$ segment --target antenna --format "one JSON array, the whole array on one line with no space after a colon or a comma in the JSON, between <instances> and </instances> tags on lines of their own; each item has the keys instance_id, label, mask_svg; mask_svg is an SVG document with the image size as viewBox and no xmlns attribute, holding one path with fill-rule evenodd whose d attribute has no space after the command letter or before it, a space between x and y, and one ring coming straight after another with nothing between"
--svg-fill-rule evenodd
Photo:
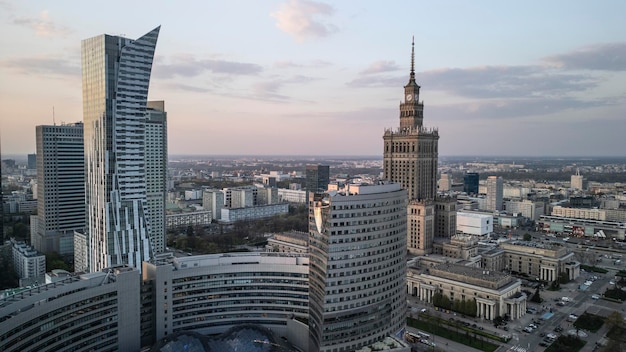
<instances>
[{"instance_id":1,"label":"antenna","mask_svg":"<svg viewBox=\"0 0 626 352\"><path fill-rule=\"evenodd\" d=\"M53 109L53 125L56 126L55 120L55 116L54 105L52 111Z\"/></svg>"}]
</instances>

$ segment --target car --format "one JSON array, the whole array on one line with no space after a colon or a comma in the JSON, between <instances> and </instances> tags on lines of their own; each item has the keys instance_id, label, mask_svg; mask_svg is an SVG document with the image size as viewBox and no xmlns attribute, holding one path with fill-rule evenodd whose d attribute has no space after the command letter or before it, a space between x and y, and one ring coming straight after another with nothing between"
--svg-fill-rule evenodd
<instances>
[{"instance_id":1,"label":"car","mask_svg":"<svg viewBox=\"0 0 626 352\"><path fill-rule=\"evenodd\" d=\"M590 297L594 300L597 300L601 297L597 294L594 294Z\"/></svg>"},{"instance_id":2,"label":"car","mask_svg":"<svg viewBox=\"0 0 626 352\"><path fill-rule=\"evenodd\" d=\"M540 332L540 337L545 337L546 335L543 331L541 334Z\"/></svg>"},{"instance_id":3,"label":"car","mask_svg":"<svg viewBox=\"0 0 626 352\"><path fill-rule=\"evenodd\" d=\"M426 310L428 309L424 308L419 311L422 313L424 313L428 311Z\"/></svg>"},{"instance_id":4,"label":"car","mask_svg":"<svg viewBox=\"0 0 626 352\"><path fill-rule=\"evenodd\" d=\"M543 341L539 343L539 346L546 347L549 345L545 342Z\"/></svg>"},{"instance_id":5,"label":"car","mask_svg":"<svg viewBox=\"0 0 626 352\"><path fill-rule=\"evenodd\" d=\"M609 283L611 285L615 285L615 281L614 280L610 280Z\"/></svg>"},{"instance_id":6,"label":"car","mask_svg":"<svg viewBox=\"0 0 626 352\"><path fill-rule=\"evenodd\" d=\"M522 330L528 333L532 333L533 329L529 327L526 327Z\"/></svg>"},{"instance_id":7,"label":"car","mask_svg":"<svg viewBox=\"0 0 626 352\"><path fill-rule=\"evenodd\" d=\"M547 338L551 340L555 340L557 337L557 335L552 333L548 333L550 334L547 334Z\"/></svg>"},{"instance_id":8,"label":"car","mask_svg":"<svg viewBox=\"0 0 626 352\"><path fill-rule=\"evenodd\" d=\"M561 301L560 301L556 304L559 306L564 306L567 304L565 302Z\"/></svg>"},{"instance_id":9,"label":"car","mask_svg":"<svg viewBox=\"0 0 626 352\"><path fill-rule=\"evenodd\" d=\"M563 328L559 326L555 327L554 330L555 332L559 332L563 331Z\"/></svg>"}]
</instances>

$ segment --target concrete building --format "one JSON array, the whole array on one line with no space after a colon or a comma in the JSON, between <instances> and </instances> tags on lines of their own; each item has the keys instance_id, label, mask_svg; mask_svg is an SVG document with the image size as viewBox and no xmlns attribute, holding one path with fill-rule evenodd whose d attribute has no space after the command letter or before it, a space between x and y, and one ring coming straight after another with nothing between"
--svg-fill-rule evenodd
<instances>
[{"instance_id":1,"label":"concrete building","mask_svg":"<svg viewBox=\"0 0 626 352\"><path fill-rule=\"evenodd\" d=\"M220 223L230 223L245 220L253 220L267 218L274 216L274 215L285 214L289 212L289 207L288 203L278 203L276 204L264 205L241 208L225 208L221 210L221 214Z\"/></svg>"},{"instance_id":2,"label":"concrete building","mask_svg":"<svg viewBox=\"0 0 626 352\"><path fill-rule=\"evenodd\" d=\"M154 171L146 169L146 119L147 97L154 54L160 26L136 40L119 36L101 35L82 41L83 113L86 178L87 232L90 256L89 270L94 273L111 266L129 265L141 270L141 262L151 257L150 224L147 196L147 174Z\"/></svg>"},{"instance_id":3,"label":"concrete building","mask_svg":"<svg viewBox=\"0 0 626 352\"><path fill-rule=\"evenodd\" d=\"M164 101L148 101L146 107L145 141L146 195L148 218L150 222L149 231L149 237L151 244L153 253L160 253L165 250L166 236L165 212L166 208L168 166L167 131L167 114L164 107Z\"/></svg>"},{"instance_id":4,"label":"concrete building","mask_svg":"<svg viewBox=\"0 0 626 352\"><path fill-rule=\"evenodd\" d=\"M438 186L438 190L441 192L448 192L451 190L453 181L451 175L446 173L442 173L440 178Z\"/></svg>"},{"instance_id":5,"label":"concrete building","mask_svg":"<svg viewBox=\"0 0 626 352\"><path fill-rule=\"evenodd\" d=\"M492 320L499 316L508 315L511 320L519 320L526 312L526 296L521 290L521 281L505 273L492 271L461 265L449 263L442 263L429 268L423 272L410 268L407 280L407 291L425 302L432 303L434 294L444 295L451 300L468 301L476 301L477 318Z\"/></svg>"},{"instance_id":6,"label":"concrete building","mask_svg":"<svg viewBox=\"0 0 626 352\"><path fill-rule=\"evenodd\" d=\"M278 188L277 190L279 202L285 202L301 204L306 204L307 202L306 196L307 192L303 190L298 190Z\"/></svg>"},{"instance_id":7,"label":"concrete building","mask_svg":"<svg viewBox=\"0 0 626 352\"><path fill-rule=\"evenodd\" d=\"M309 259L305 255L262 252L264 253L240 253L207 255L161 260L154 263L144 263L143 277L145 282L151 282L151 291L153 292L155 333L156 341L180 331L190 330L206 335L223 333L233 326L244 324L259 324L273 331L278 336L285 336L306 351L308 330L305 324L299 323L296 319L307 320L309 311L308 296Z\"/></svg>"},{"instance_id":8,"label":"concrete building","mask_svg":"<svg viewBox=\"0 0 626 352\"><path fill-rule=\"evenodd\" d=\"M373 185L346 185L343 189L310 195L309 212L310 245L309 282L309 326L310 334L309 351L352 351L401 333L405 326L406 300L404 284L406 276L407 202L407 193L397 182Z\"/></svg>"},{"instance_id":9,"label":"concrete building","mask_svg":"<svg viewBox=\"0 0 626 352\"><path fill-rule=\"evenodd\" d=\"M461 234L471 235L478 236L484 236L489 234L493 232L493 227L494 221L492 215L474 213L458 212L457 215L457 232Z\"/></svg>"},{"instance_id":10,"label":"concrete building","mask_svg":"<svg viewBox=\"0 0 626 352\"><path fill-rule=\"evenodd\" d=\"M537 226L539 230L548 233L560 234L566 236L585 237L592 238L597 233L602 230L606 237L610 239L614 238L618 240L624 240L626 231L626 223L622 222L589 219L573 218L558 216L551 216L545 215L540 217Z\"/></svg>"},{"instance_id":11,"label":"concrete building","mask_svg":"<svg viewBox=\"0 0 626 352\"><path fill-rule=\"evenodd\" d=\"M434 238L450 238L456 234L457 224L456 226L457 220L457 209L456 211L457 202L455 198L451 197L437 197L434 202L435 218Z\"/></svg>"},{"instance_id":12,"label":"concrete building","mask_svg":"<svg viewBox=\"0 0 626 352\"><path fill-rule=\"evenodd\" d=\"M170 213L166 215L166 228L169 230L173 230L177 229L180 230L185 229L189 226L205 226L210 224L212 220L212 212L208 210L200 210L198 211L192 211L177 213Z\"/></svg>"},{"instance_id":13,"label":"concrete building","mask_svg":"<svg viewBox=\"0 0 626 352\"><path fill-rule=\"evenodd\" d=\"M140 350L140 306L139 293L140 279L138 271L128 267L115 267L101 272L72 276L49 284L39 285L0 299L0 350L7 352L17 351L22 352L71 351L76 350L136 352Z\"/></svg>"},{"instance_id":14,"label":"concrete building","mask_svg":"<svg viewBox=\"0 0 626 352\"><path fill-rule=\"evenodd\" d=\"M308 234L306 233L295 231L290 232L273 234L269 239L265 249L269 252L294 253L308 253Z\"/></svg>"},{"instance_id":15,"label":"concrete building","mask_svg":"<svg viewBox=\"0 0 626 352\"><path fill-rule=\"evenodd\" d=\"M575 175L571 175L570 185L570 189L571 188L575 190L583 190L583 177L580 173L578 169Z\"/></svg>"},{"instance_id":16,"label":"concrete building","mask_svg":"<svg viewBox=\"0 0 626 352\"><path fill-rule=\"evenodd\" d=\"M12 254L12 260L14 269L20 281L20 286L26 286L36 282L43 283L46 271L46 260L45 255L37 251L32 247L21 241L17 241L11 238Z\"/></svg>"},{"instance_id":17,"label":"concrete building","mask_svg":"<svg viewBox=\"0 0 626 352\"><path fill-rule=\"evenodd\" d=\"M224 207L224 194L221 190L213 189L204 189L202 197L203 200L202 205L204 209L211 212L211 218L217 220L221 219L221 211Z\"/></svg>"},{"instance_id":18,"label":"concrete building","mask_svg":"<svg viewBox=\"0 0 626 352\"><path fill-rule=\"evenodd\" d=\"M416 255L422 255L430 253L433 247L435 219L435 211L434 202L430 200L419 201L415 200L410 200L407 209L407 249L409 253Z\"/></svg>"},{"instance_id":19,"label":"concrete building","mask_svg":"<svg viewBox=\"0 0 626 352\"><path fill-rule=\"evenodd\" d=\"M27 169L32 170L37 169L36 154L28 154L27 157Z\"/></svg>"},{"instance_id":20,"label":"concrete building","mask_svg":"<svg viewBox=\"0 0 626 352\"><path fill-rule=\"evenodd\" d=\"M505 201L505 210L509 213L519 213L523 216L533 221L537 221L541 215L545 215L545 206L543 202L534 202L530 200L525 199L520 201Z\"/></svg>"},{"instance_id":21,"label":"concrete building","mask_svg":"<svg viewBox=\"0 0 626 352\"><path fill-rule=\"evenodd\" d=\"M36 157L37 179L37 211L36 220L31 228L31 243L35 249L43 253L56 252L62 255L73 255L73 234L75 230L83 230L85 226L85 184L84 161L83 123L57 125L41 125L36 127L36 140L37 150Z\"/></svg>"},{"instance_id":22,"label":"concrete building","mask_svg":"<svg viewBox=\"0 0 626 352\"><path fill-rule=\"evenodd\" d=\"M559 245L554 245L535 242L523 241L511 241L502 243L497 247L482 254L482 268L486 270L499 272L503 271L508 272L514 272L526 275L532 280L536 279L546 282L552 282L558 279L561 274L567 275L569 280L573 280L579 277L580 273L580 263L574 260L574 252L568 252L567 248Z\"/></svg>"},{"instance_id":23,"label":"concrete building","mask_svg":"<svg viewBox=\"0 0 626 352\"><path fill-rule=\"evenodd\" d=\"M488 176L486 184L486 210L495 211L501 211L503 208L503 180L501 177L493 176Z\"/></svg>"}]
</instances>

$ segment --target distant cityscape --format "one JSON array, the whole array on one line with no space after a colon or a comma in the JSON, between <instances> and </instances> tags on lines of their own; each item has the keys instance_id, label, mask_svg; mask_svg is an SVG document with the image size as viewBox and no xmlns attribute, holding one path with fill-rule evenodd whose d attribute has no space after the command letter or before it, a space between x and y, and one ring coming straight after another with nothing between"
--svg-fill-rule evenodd
<instances>
[{"instance_id":1,"label":"distant cityscape","mask_svg":"<svg viewBox=\"0 0 626 352\"><path fill-rule=\"evenodd\" d=\"M35 153L24 156L2 155L2 248L0 262L0 351L236 351L383 351L470 350L527 352L554 345L554 350L619 350L624 327L623 302L626 298L626 271L621 260L626 244L626 158L453 157L439 155L440 130L425 124L424 104L415 74L415 49L412 43L408 82L402 88L398 128L382 129L381 156L303 156L169 155L166 100L148 100L148 91L160 26L135 40L121 36L101 35L82 41L83 121L32 127L36 138Z\"/></svg>"}]
</instances>

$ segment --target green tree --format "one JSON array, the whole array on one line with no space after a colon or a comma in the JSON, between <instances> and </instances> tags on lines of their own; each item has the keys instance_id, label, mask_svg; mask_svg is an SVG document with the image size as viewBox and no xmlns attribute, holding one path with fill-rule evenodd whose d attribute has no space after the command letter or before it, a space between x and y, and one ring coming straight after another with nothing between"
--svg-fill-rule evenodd
<instances>
[{"instance_id":1,"label":"green tree","mask_svg":"<svg viewBox=\"0 0 626 352\"><path fill-rule=\"evenodd\" d=\"M532 295L531 301L537 303L541 303L542 301L542 299L539 292L539 288L537 288L533 296Z\"/></svg>"},{"instance_id":2,"label":"green tree","mask_svg":"<svg viewBox=\"0 0 626 352\"><path fill-rule=\"evenodd\" d=\"M523 236L523 240L526 241L531 241L532 239L532 237L530 233L525 233Z\"/></svg>"},{"instance_id":3,"label":"green tree","mask_svg":"<svg viewBox=\"0 0 626 352\"><path fill-rule=\"evenodd\" d=\"M605 321L609 327L610 329L614 327L621 328L624 326L624 319L623 315L619 312L617 311L613 311L606 317Z\"/></svg>"}]
</instances>

